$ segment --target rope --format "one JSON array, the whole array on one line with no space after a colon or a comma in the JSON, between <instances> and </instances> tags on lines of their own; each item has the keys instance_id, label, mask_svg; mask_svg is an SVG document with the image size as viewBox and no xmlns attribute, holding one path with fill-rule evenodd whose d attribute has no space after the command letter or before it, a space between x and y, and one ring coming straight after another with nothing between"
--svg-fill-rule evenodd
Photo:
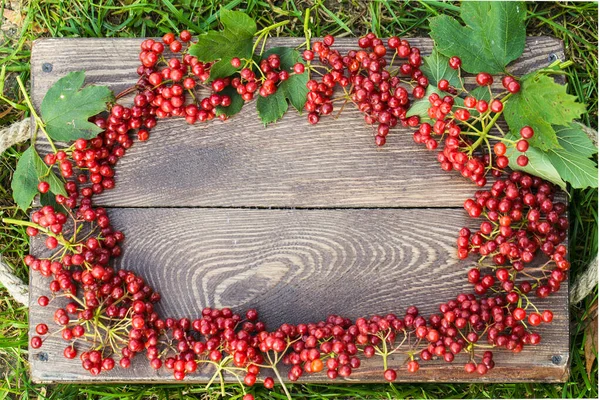
<instances>
[{"instance_id":1,"label":"rope","mask_svg":"<svg viewBox=\"0 0 600 400\"><path fill-rule=\"evenodd\" d=\"M6 288L9 293L16 301L25 306L29 305L28 304L29 293L28 286L23 283L21 279L14 275L12 272L13 269L8 265L3 262L1 255L0 256L0 283Z\"/></svg>"},{"instance_id":2,"label":"rope","mask_svg":"<svg viewBox=\"0 0 600 400\"><path fill-rule=\"evenodd\" d=\"M598 283L598 260L597 255L587 266L584 272L577 277L572 286L570 292L570 302L574 304L578 303L584 299L589 294L592 292Z\"/></svg>"},{"instance_id":3,"label":"rope","mask_svg":"<svg viewBox=\"0 0 600 400\"><path fill-rule=\"evenodd\" d=\"M0 154L4 152L7 149L15 144L23 142L30 138L31 121L29 117L21 121L16 122L5 128L0 129Z\"/></svg>"}]
</instances>

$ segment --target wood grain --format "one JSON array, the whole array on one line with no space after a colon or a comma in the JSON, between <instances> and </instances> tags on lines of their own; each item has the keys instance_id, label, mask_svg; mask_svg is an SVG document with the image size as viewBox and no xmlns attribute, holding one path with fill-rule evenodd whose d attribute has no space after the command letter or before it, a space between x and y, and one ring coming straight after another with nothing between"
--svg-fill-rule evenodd
<instances>
[{"instance_id":1,"label":"wood grain","mask_svg":"<svg viewBox=\"0 0 600 400\"><path fill-rule=\"evenodd\" d=\"M204 306L229 307L239 311L255 306L271 330L284 322L296 323L321 320L329 314L341 314L350 318L391 312L402 313L408 305L417 305L426 314L435 312L439 303L449 300L461 291L471 290L464 276L471 262L457 260L455 246L456 232L468 222L463 210L454 209L363 209L320 210L194 209L110 209L111 220L127 235L123 254L115 266L136 271L164 296L158 306L161 314L176 317L196 317ZM494 373L483 379L491 381L562 380L566 378L569 352L567 296L568 288L565 284L556 295L539 303L542 309L551 308L555 314L555 323L539 328L544 341L537 347L527 347L520 355L498 350ZM116 371L93 378L80 368L79 361L67 361L61 356L64 345L57 339L49 339L40 350L30 350L33 378L40 382L75 381L170 381L171 377L168 371L152 371L143 357L138 357L132 369ZM399 380L481 381L480 376L466 375L458 362L453 365L425 363L418 375L410 375L401 368ZM381 381L382 377L376 363L369 362L348 380ZM33 329L38 322L50 320L58 302L45 309L35 306L30 309L30 325ZM31 279L33 303L38 293L46 292L48 281L36 274ZM204 373L191 377L190 381L207 382L209 375ZM33 243L34 252L39 254L44 246L37 238ZM392 364L400 367L405 360L395 359ZM319 381L322 377L310 376L306 380Z\"/></svg>"},{"instance_id":2,"label":"wood grain","mask_svg":"<svg viewBox=\"0 0 600 400\"><path fill-rule=\"evenodd\" d=\"M281 121L265 128L258 119L254 104L247 104L239 115L224 123L218 121L189 127L182 119L163 120L151 133L151 140L145 143L136 143L120 162L116 175L116 188L96 197L97 204L120 207L170 207L174 206L235 207L457 207L473 192L473 186L457 174L449 174L441 170L433 153L413 143L411 129L393 129L383 149L373 145L373 129L364 123L360 112L348 105L339 119L325 118L316 126L309 125L304 117L290 110ZM135 83L140 39L45 39L36 41L32 51L32 99L38 108L48 88L56 81L70 71L85 69L88 83L107 85L117 93ZM556 58L564 59L561 40L545 37L530 37L523 56L512 65L512 72L521 74L546 65ZM268 46L296 46L304 41L299 38L278 38L269 40ZM426 54L431 52L432 40L423 38L408 39ZM343 51L355 47L356 39L336 39L336 47Z\"/></svg>"}]
</instances>

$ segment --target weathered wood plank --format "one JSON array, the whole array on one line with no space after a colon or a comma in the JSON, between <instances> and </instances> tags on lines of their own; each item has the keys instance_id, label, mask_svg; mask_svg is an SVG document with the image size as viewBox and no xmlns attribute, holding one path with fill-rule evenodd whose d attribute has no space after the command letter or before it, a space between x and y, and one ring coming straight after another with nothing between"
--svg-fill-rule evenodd
<instances>
[{"instance_id":1,"label":"weathered wood plank","mask_svg":"<svg viewBox=\"0 0 600 400\"><path fill-rule=\"evenodd\" d=\"M135 270L164 296L158 306L162 316L196 317L204 306L229 307L239 311L256 306L269 327L273 328L284 322L294 323L316 321L332 313L355 318L379 313L402 312L410 305L417 305L425 313L434 312L439 304L464 291L473 290L464 278L470 262L457 261L455 246L457 232L463 225L474 225L461 209L352 209L332 210L196 209L110 209L110 216L116 227L126 234L123 256L116 263L116 267ZM569 349L567 296L569 288L565 282L559 293L539 302L539 307L552 309L555 314L554 324L539 327L544 341L537 347L527 346L520 355L499 350L495 356L497 366L492 373L484 377L465 374L460 364L424 363L418 374L411 375L401 368L399 381L560 381L568 375ZM153 371L143 356L136 358L132 369L115 371L95 377L82 370L78 360L68 361L61 356L65 343L56 338L49 338L41 349L30 350L33 379L40 382L95 381L157 382L173 380L167 370ZM44 309L33 305L40 294L47 292L48 280L34 273L31 279L31 297L30 325L32 335L36 323L49 321L60 300ZM348 381L382 381L380 365L372 361L367 361ZM190 382L206 382L210 376L205 372L189 378ZM40 239L34 239L33 250L39 255L44 249ZM406 360L396 357L391 365L398 367ZM320 381L324 377L311 375L303 380Z\"/></svg>"},{"instance_id":2,"label":"weathered wood plank","mask_svg":"<svg viewBox=\"0 0 600 400\"><path fill-rule=\"evenodd\" d=\"M347 106L339 119L325 118L316 126L309 125L303 116L291 111L280 122L264 128L257 116L254 104L247 104L239 115L224 123L218 122L189 126L181 119L162 120L151 134L151 140L145 143L136 143L120 163L116 175L116 188L96 197L96 204L123 207L199 206L322 207L447 207L458 206L473 193L473 185L456 174L448 174L440 169L434 154L413 143L411 129L394 129L383 149L373 145L372 128L365 125L360 112ZM32 51L33 101L38 108L48 88L58 79L70 71L85 70L89 83L109 85L116 93L136 83L140 39L47 39L36 41ZM561 40L545 37L530 37L521 58L514 63L512 70L519 74L547 65L556 58L564 58ZM299 38L277 38L269 40L269 46L296 46L304 41ZM409 40L426 54L431 53L431 39L414 38ZM356 47L356 39L345 38L336 40L336 46L342 50Z\"/></svg>"}]
</instances>

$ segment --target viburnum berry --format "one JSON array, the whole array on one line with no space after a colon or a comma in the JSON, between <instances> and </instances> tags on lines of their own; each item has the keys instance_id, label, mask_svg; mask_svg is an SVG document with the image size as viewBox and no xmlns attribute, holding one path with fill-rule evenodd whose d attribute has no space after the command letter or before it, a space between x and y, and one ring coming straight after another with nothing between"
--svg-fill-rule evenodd
<instances>
[{"instance_id":1,"label":"viburnum berry","mask_svg":"<svg viewBox=\"0 0 600 400\"><path fill-rule=\"evenodd\" d=\"M388 382L392 382L396 380L397 378L397 374L395 370L390 368L388 369L386 369L384 373L384 377Z\"/></svg>"},{"instance_id":2,"label":"viburnum berry","mask_svg":"<svg viewBox=\"0 0 600 400\"><path fill-rule=\"evenodd\" d=\"M233 67L235 68L239 68L241 66L241 62L240 58L236 57L233 57L230 62Z\"/></svg>"},{"instance_id":3,"label":"viburnum berry","mask_svg":"<svg viewBox=\"0 0 600 400\"><path fill-rule=\"evenodd\" d=\"M476 81L478 85L483 86L487 86L492 84L493 83L493 79L491 75L489 73L481 72L476 75Z\"/></svg>"},{"instance_id":4,"label":"viburnum berry","mask_svg":"<svg viewBox=\"0 0 600 400\"><path fill-rule=\"evenodd\" d=\"M38 183L38 191L43 194L48 192L50 188L50 186L48 182L42 181Z\"/></svg>"},{"instance_id":5,"label":"viburnum berry","mask_svg":"<svg viewBox=\"0 0 600 400\"><path fill-rule=\"evenodd\" d=\"M192 37L191 33L187 30L184 30L180 32L180 40L185 43L189 42L192 38Z\"/></svg>"},{"instance_id":6,"label":"viburnum berry","mask_svg":"<svg viewBox=\"0 0 600 400\"><path fill-rule=\"evenodd\" d=\"M528 164L529 160L527 156L523 155L521 155L517 157L517 164L522 167L524 167Z\"/></svg>"},{"instance_id":7,"label":"viburnum berry","mask_svg":"<svg viewBox=\"0 0 600 400\"><path fill-rule=\"evenodd\" d=\"M458 70L461 66L462 62L460 58L456 56L452 56L449 60L449 66L453 69Z\"/></svg>"},{"instance_id":8,"label":"viburnum berry","mask_svg":"<svg viewBox=\"0 0 600 400\"><path fill-rule=\"evenodd\" d=\"M407 368L410 373L416 373L419 369L419 364L417 361L413 360L408 363Z\"/></svg>"},{"instance_id":9,"label":"viburnum berry","mask_svg":"<svg viewBox=\"0 0 600 400\"><path fill-rule=\"evenodd\" d=\"M490 107L491 111L495 113L497 113L502 112L503 108L503 103L499 100L495 99L491 101Z\"/></svg>"},{"instance_id":10,"label":"viburnum berry","mask_svg":"<svg viewBox=\"0 0 600 400\"><path fill-rule=\"evenodd\" d=\"M521 137L525 139L530 139L533 137L534 133L534 132L532 128L528 126L524 126L526 127L521 128L520 133Z\"/></svg>"}]
</instances>

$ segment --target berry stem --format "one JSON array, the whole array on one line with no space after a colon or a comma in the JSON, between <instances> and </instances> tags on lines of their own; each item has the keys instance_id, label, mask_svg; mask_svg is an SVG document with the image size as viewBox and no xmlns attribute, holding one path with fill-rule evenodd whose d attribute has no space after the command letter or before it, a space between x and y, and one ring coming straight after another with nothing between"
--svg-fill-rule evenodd
<instances>
[{"instance_id":1,"label":"berry stem","mask_svg":"<svg viewBox=\"0 0 600 400\"><path fill-rule=\"evenodd\" d=\"M70 242L65 240L61 235L57 235L47 229L42 227L39 225L29 221L20 220L9 218L2 218L2 222L4 223L21 226L32 227L44 234L55 238L65 247L71 248L74 245Z\"/></svg>"},{"instance_id":2,"label":"berry stem","mask_svg":"<svg viewBox=\"0 0 600 400\"><path fill-rule=\"evenodd\" d=\"M46 130L45 125L43 121L39 116L35 110L28 95L24 85L22 81L19 76L16 77L21 92L32 116L33 116L36 123L36 128L33 139L32 138L32 143L35 143L37 128L38 128L43 132L52 148L55 154L57 150L52 140Z\"/></svg>"}]
</instances>

